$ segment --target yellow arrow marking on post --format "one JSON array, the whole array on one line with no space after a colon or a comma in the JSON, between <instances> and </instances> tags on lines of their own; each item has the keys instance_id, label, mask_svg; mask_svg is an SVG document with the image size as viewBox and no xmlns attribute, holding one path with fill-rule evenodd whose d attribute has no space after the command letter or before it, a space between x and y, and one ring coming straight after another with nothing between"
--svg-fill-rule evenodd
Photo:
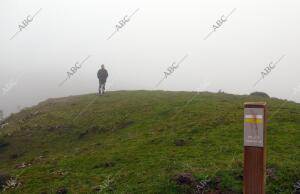
<instances>
[{"instance_id":1,"label":"yellow arrow marking on post","mask_svg":"<svg viewBox=\"0 0 300 194\"><path fill-rule=\"evenodd\" d=\"M263 123L263 115L245 115L245 121L246 123L255 124L259 124Z\"/></svg>"}]
</instances>

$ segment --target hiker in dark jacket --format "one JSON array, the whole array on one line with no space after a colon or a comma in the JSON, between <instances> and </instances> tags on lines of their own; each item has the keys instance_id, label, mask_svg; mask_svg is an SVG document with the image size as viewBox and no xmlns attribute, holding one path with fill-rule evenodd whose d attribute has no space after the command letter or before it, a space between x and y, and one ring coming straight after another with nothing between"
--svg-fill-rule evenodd
<instances>
[{"instance_id":1,"label":"hiker in dark jacket","mask_svg":"<svg viewBox=\"0 0 300 194\"><path fill-rule=\"evenodd\" d=\"M101 65L101 69L98 71L97 76L99 80L99 92L100 96L102 93L103 95L105 91L105 87L107 76L108 78L108 73L103 64Z\"/></svg>"}]
</instances>

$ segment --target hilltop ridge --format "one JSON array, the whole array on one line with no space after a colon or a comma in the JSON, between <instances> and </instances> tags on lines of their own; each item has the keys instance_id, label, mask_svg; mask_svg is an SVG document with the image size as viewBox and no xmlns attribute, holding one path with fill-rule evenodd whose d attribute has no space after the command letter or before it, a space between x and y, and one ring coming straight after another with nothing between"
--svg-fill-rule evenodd
<instances>
[{"instance_id":1,"label":"hilltop ridge","mask_svg":"<svg viewBox=\"0 0 300 194\"><path fill-rule=\"evenodd\" d=\"M221 93L199 92L127 91L109 92L103 96L92 94L50 99L12 115L5 120L9 124L0 130L0 190L6 188L4 193L114 193L199 193L238 193L242 193L243 137L243 103L247 101L263 101L267 102L269 116L267 150L267 167L268 171L267 182L267 193L291 193L294 189L294 185L300 178L300 104L273 98L268 98L246 95L236 95ZM7 188L6 181L11 179L16 184Z\"/></svg>"}]
</instances>

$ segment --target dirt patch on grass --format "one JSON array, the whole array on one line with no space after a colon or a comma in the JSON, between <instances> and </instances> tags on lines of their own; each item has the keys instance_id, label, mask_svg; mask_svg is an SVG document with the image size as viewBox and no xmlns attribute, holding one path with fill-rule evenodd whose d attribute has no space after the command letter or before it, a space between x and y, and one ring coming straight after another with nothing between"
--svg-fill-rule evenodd
<instances>
[{"instance_id":1,"label":"dirt patch on grass","mask_svg":"<svg viewBox=\"0 0 300 194\"><path fill-rule=\"evenodd\" d=\"M175 145L178 146L184 146L188 144L189 144L189 140L183 139L176 139L174 142Z\"/></svg>"},{"instance_id":2,"label":"dirt patch on grass","mask_svg":"<svg viewBox=\"0 0 300 194\"><path fill-rule=\"evenodd\" d=\"M97 164L93 166L93 169L100 168L110 168L115 166L116 164L116 162L112 161L108 161L106 162L102 162L104 163Z\"/></svg>"},{"instance_id":3,"label":"dirt patch on grass","mask_svg":"<svg viewBox=\"0 0 300 194\"><path fill-rule=\"evenodd\" d=\"M182 184L191 185L195 183L195 179L192 174L193 173L179 173L172 177L172 180L176 182L179 185L184 185Z\"/></svg>"},{"instance_id":4,"label":"dirt patch on grass","mask_svg":"<svg viewBox=\"0 0 300 194\"><path fill-rule=\"evenodd\" d=\"M225 190L221 187L222 178L220 177L215 177L211 179L210 178L206 180L196 180L192 173L179 173L175 175L170 179L173 181L178 185L180 190L181 190L181 193L188 194L239 194L239 193L231 191Z\"/></svg>"},{"instance_id":5,"label":"dirt patch on grass","mask_svg":"<svg viewBox=\"0 0 300 194\"><path fill-rule=\"evenodd\" d=\"M67 194L68 193L68 189L67 189L63 187L59 188L56 192L56 194Z\"/></svg>"}]
</instances>

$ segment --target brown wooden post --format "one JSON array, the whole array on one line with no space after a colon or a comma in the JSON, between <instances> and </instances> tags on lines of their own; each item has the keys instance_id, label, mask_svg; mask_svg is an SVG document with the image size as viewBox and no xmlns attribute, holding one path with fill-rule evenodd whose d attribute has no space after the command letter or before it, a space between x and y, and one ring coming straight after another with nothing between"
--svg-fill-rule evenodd
<instances>
[{"instance_id":1,"label":"brown wooden post","mask_svg":"<svg viewBox=\"0 0 300 194\"><path fill-rule=\"evenodd\" d=\"M244 174L243 179L244 177L243 194L265 194L266 174L266 136L267 126L266 103L264 102L246 102L244 105Z\"/></svg>"}]
</instances>

